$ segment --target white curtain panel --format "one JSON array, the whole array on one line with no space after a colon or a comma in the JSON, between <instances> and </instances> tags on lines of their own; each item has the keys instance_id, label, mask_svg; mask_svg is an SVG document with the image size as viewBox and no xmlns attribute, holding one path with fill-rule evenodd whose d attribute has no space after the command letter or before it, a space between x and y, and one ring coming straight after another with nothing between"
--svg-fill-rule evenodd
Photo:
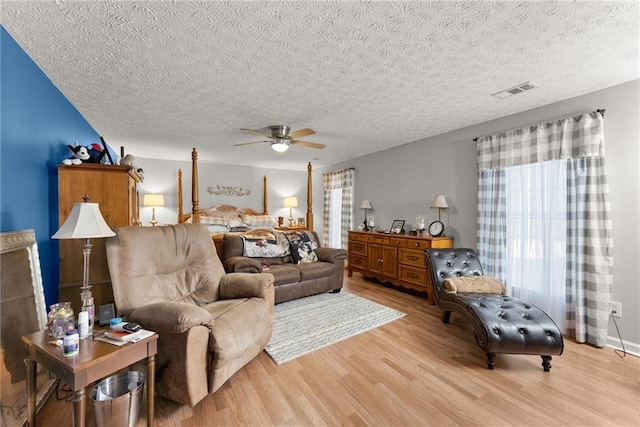
<instances>
[{"instance_id":1,"label":"white curtain panel","mask_svg":"<svg viewBox=\"0 0 640 427\"><path fill-rule=\"evenodd\" d=\"M567 168L565 159L505 168L506 176L506 283L509 294L533 304L545 311L558 325L561 330L565 330L566 272L567 257L566 252L567 233L566 174Z\"/></svg>"}]
</instances>

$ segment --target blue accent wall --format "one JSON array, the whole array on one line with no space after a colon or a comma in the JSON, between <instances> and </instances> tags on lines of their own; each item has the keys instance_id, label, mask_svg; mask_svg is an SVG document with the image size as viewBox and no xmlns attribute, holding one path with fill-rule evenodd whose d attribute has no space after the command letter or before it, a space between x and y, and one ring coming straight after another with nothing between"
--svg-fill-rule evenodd
<instances>
[{"instance_id":1,"label":"blue accent wall","mask_svg":"<svg viewBox=\"0 0 640 427\"><path fill-rule=\"evenodd\" d=\"M47 304L57 303L59 270L58 259L58 243L50 238L58 229L57 180L57 165L72 154L66 144L88 145L95 142L100 142L99 135L24 51L4 28L0 26L0 232L34 228L38 245Z\"/></svg>"}]
</instances>

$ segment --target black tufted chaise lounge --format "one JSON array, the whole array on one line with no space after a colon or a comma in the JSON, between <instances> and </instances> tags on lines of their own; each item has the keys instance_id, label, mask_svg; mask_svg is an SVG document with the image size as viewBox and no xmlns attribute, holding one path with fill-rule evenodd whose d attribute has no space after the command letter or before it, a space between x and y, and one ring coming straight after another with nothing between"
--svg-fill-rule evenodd
<instances>
[{"instance_id":1,"label":"black tufted chaise lounge","mask_svg":"<svg viewBox=\"0 0 640 427\"><path fill-rule=\"evenodd\" d=\"M480 276L484 274L477 254L473 249L459 248L452 249L425 249L425 256L431 272L435 300L439 307L443 309L442 322L449 323L451 312L455 311L466 317L473 326L476 343L487 354L487 365L490 370L494 368L494 358L497 353L538 355L542 356L542 365L546 373L550 370L552 355L561 355L564 347L562 334L553 320L543 310L518 298L496 294L462 293L450 293L445 290L444 279L460 276Z\"/></svg>"}]
</instances>

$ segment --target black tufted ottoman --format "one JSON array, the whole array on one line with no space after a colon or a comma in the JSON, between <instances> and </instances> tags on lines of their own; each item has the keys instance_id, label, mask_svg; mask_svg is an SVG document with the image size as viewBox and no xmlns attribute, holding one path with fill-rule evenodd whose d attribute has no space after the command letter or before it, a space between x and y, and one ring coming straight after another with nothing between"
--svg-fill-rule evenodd
<instances>
[{"instance_id":1,"label":"black tufted ottoman","mask_svg":"<svg viewBox=\"0 0 640 427\"><path fill-rule=\"evenodd\" d=\"M562 334L556 324L544 311L533 305L514 297L492 294L450 293L444 289L443 281L449 277L483 275L482 268L475 250L463 248L451 249L426 249L425 254L431 273L436 303L443 309L442 321L448 324L452 310L463 315L472 323L476 342L487 355L487 364L489 369L493 369L495 365L493 359L497 353L541 355L544 371L548 372L551 367L551 355L561 355L564 347Z\"/></svg>"}]
</instances>

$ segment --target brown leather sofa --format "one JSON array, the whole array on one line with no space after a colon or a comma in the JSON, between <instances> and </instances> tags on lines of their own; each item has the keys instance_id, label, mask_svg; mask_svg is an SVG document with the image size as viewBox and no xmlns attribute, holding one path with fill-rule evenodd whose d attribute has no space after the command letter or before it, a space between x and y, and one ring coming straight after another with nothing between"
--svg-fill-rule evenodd
<instances>
[{"instance_id":1,"label":"brown leather sofa","mask_svg":"<svg viewBox=\"0 0 640 427\"><path fill-rule=\"evenodd\" d=\"M462 314L473 326L475 342L486 353L488 369L494 369L494 358L497 353L537 355L541 355L544 372L550 371L552 355L561 355L564 347L562 334L555 322L541 309L527 302L514 297L501 294L490 293L452 292L445 289L444 281L449 278L479 276L483 276L483 270L477 254L473 249L463 248L450 249L425 249L425 256L431 275L436 303L443 310L442 323L449 323L451 312Z\"/></svg>"},{"instance_id":2,"label":"brown leather sofa","mask_svg":"<svg viewBox=\"0 0 640 427\"><path fill-rule=\"evenodd\" d=\"M346 250L326 247L318 247L314 250L318 260L307 264L294 264L291 255L279 257L247 257L243 256L244 241L242 236L227 233L224 238L222 248L222 261L227 272L237 272L258 273L264 271L274 275L275 303L283 302L330 291L336 293L342 289L344 278L344 265L347 254ZM311 232L317 242L319 242L316 232Z\"/></svg>"},{"instance_id":3,"label":"brown leather sofa","mask_svg":"<svg viewBox=\"0 0 640 427\"><path fill-rule=\"evenodd\" d=\"M161 227L125 227L115 230L117 236L107 239L106 248L117 312L125 318L159 334L156 378L157 392L172 400L192 406L220 387L236 372L261 352L269 342L273 328L274 300L273 275L266 274L225 273L207 228L202 224L181 224Z\"/></svg>"}]
</instances>

